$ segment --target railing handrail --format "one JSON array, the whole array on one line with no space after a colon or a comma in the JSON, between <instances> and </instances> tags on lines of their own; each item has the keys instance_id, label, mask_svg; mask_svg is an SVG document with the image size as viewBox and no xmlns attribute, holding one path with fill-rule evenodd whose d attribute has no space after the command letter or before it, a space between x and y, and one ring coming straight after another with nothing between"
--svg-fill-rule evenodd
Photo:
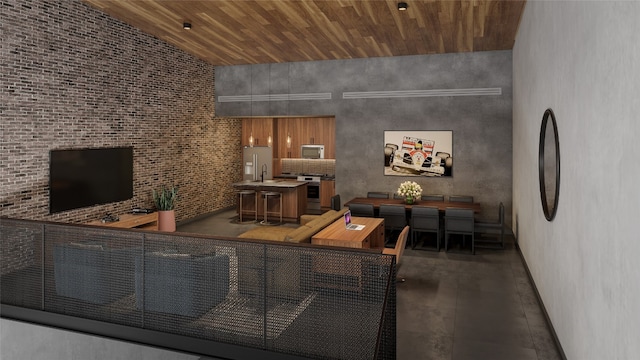
<instances>
[{"instance_id":1,"label":"railing handrail","mask_svg":"<svg viewBox=\"0 0 640 360\"><path fill-rule=\"evenodd\" d=\"M236 358L240 359L245 357L230 357L219 352L213 354L211 350L247 348L253 348L252 359L256 356L255 350L260 352L260 357L269 358L270 354L277 354L278 358L287 358L296 359L322 357L311 352L306 354L304 349L291 348L284 353L280 352L273 352L270 343L282 338L287 339L292 335L285 333L291 325L305 326L307 319L301 315L311 316L307 308L312 305L321 310L331 302L325 302L332 296L345 297L347 303L360 304L365 307L370 306L374 309L380 309L375 335L372 339L371 349L373 358L394 358L395 354L387 356L377 357L381 342L390 340L384 338L385 334L390 334L381 327L388 326L395 342L395 298L391 300L389 296L395 297L395 280L391 278L395 272L395 261L392 255L384 255L375 250L343 248L308 244L298 244L187 233L170 233L139 229L124 229L105 226L80 224L70 224L47 221L15 219L4 217L0 219L0 228L12 227L18 233L26 238L33 236L28 240L38 244L30 244L34 259L40 257L36 266L41 272L41 277L33 286L42 288L34 290L41 295L41 304L37 306L27 306L5 301L5 291L2 296L1 316L18 320L22 320L84 332L178 350L196 353L208 356ZM197 334L200 328L178 328L176 333L154 329L156 319L173 319L176 315L164 315L163 309L148 312L148 299L156 299L147 287L153 281L146 278L149 271L146 267L149 255L157 258L156 250L169 243L179 249L183 245L192 251L187 253L189 268L197 269L204 264L202 256L227 256L228 265L221 274L235 274L235 278L227 285L223 282L220 286L213 283L204 287L196 284L198 290L196 300L209 299L209 293L200 293L205 290L213 291L213 296L224 290L223 303L235 296L242 296L237 299L252 299L253 295L243 295L241 284L249 283L251 289L260 289L261 293L256 295L260 305L256 310L260 308L264 309L261 314L261 329L262 349L255 349L257 344L248 346L243 343L235 344L220 340L225 337L218 337L220 332L229 331L229 326L221 329L214 327L206 333L204 338L198 340L209 344L202 349L210 349L202 353L181 346L184 335L179 331L193 331ZM80 297L76 299L74 294L59 294L60 287L64 287L57 282L60 277L63 270L72 272L77 261L81 261L78 266L95 270L93 265L83 265L87 261L77 258L78 253L85 254L90 252L74 250L61 251L61 244L67 248L77 246L73 239L90 239L95 236L100 239L109 239L108 266L117 266L116 257L125 256L115 252L117 249L130 250L129 256L137 257L145 255L135 262L140 262L140 267L123 270L126 276L135 276L135 292L113 303L123 302L124 308L114 307L111 302L104 305L88 305L98 310L97 318L91 318L95 314L73 313L60 313L55 310L58 305L65 309L74 309L75 304L93 300ZM105 322L99 312L106 308L113 309L108 311L130 312L133 316L131 323ZM278 301L275 310L282 306L289 309L285 315L279 315L273 310L268 310L273 299L283 299L296 294L302 298L282 303ZM317 285L315 278L319 275L333 277L330 281L338 281L338 286L325 291L322 285ZM318 264L328 266L324 263L330 258L329 265L340 268L344 267L343 261L347 261L347 273L334 273L335 269L326 271L315 269ZM11 240L21 241L18 235L11 239L8 231L0 231L0 238L3 248ZM344 276L348 276L350 283L354 275L357 290L341 288ZM177 341L155 343L151 337L146 337L140 334L152 334L158 339L158 333L164 334L159 338L172 338ZM219 306L209 307L203 304L205 311L204 316L216 316ZM287 295L288 282L296 283L298 289ZM362 295L367 291L374 291L374 295L380 298L380 303L368 296ZM110 269L107 273L116 280L116 287L124 286ZM264 255L259 265L251 261L260 260L252 256L260 252ZM39 231L42 235L20 233L21 229L32 229L34 233ZM253 284L252 271L257 271L259 283ZM179 260L162 260L165 268ZM272 329L280 322L286 322L284 329ZM36 321L39 317L43 319L65 319L62 321ZM201 256L197 250L216 249L213 253L203 252ZM281 275L275 275L279 266L285 267ZM385 315L390 303L393 304L393 312ZM123 337L122 334L130 334L139 330L136 336ZM195 281L202 277L197 274L188 279ZM177 317L178 324L186 323L183 317ZM278 278L284 282L284 288L277 283ZM100 329L119 329L111 333ZM236 315L235 307L227 317ZM140 327L134 324L138 324L136 316L140 316ZM194 322L200 321L202 314L195 318ZM131 246L141 239L140 246ZM376 275L372 278L367 274L372 271ZM225 255L225 251L232 251L233 255ZM246 267L247 260L252 264L250 268ZM276 316L286 316L278 321ZM12 274L22 269L13 269ZM58 255L54 260L54 249ZM71 261L73 265L62 265ZM68 326L64 324L77 324L77 326ZM386 278L379 277L386 272ZM245 336L254 336L241 332ZM234 280L237 288L233 289ZM55 301L62 301L61 306ZM288 275L285 270L294 274ZM278 265L283 261L285 265ZM314 322L313 326L320 326ZM186 338L195 338L191 335ZM74 288L73 284L67 286ZM365 288L371 285L371 289ZM188 315L190 320L192 315Z\"/></svg>"}]
</instances>

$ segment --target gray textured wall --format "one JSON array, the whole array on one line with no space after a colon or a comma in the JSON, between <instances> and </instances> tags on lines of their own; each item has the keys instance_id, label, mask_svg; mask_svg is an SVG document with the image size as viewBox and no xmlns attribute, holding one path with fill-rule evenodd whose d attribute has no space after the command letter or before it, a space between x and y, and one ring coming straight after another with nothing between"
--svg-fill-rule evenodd
<instances>
[{"instance_id":1,"label":"gray textured wall","mask_svg":"<svg viewBox=\"0 0 640 360\"><path fill-rule=\"evenodd\" d=\"M638 260L640 249L638 222L640 215L640 123L638 119L640 112L640 1L528 1L522 16L514 52L514 152L514 215L517 219L518 244L567 359L640 359L640 288ZM543 113L547 107L552 107L557 120L561 160L561 176L558 211L552 223L545 220L540 201L538 175L538 140Z\"/></svg>"},{"instance_id":2,"label":"gray textured wall","mask_svg":"<svg viewBox=\"0 0 640 360\"><path fill-rule=\"evenodd\" d=\"M356 196L365 196L367 190L394 192L405 177L384 176L381 162L383 151L383 131L388 130L453 130L454 144L453 153L454 165L452 178L417 178L425 193L462 194L472 195L483 204L483 216L497 217L497 204L502 201L510 215L512 179L512 51L487 52L418 56L217 67L216 72L216 116L336 115L336 190L345 201ZM366 99L343 99L343 92L454 89L466 89L470 88L501 88L502 95L468 96L450 96ZM278 94L331 93L331 100L220 102L221 96Z\"/></svg>"}]
</instances>

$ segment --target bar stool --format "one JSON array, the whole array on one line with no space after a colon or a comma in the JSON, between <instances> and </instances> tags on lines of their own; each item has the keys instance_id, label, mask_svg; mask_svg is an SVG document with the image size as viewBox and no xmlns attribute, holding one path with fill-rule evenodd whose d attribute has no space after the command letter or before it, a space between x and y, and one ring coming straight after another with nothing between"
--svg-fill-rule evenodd
<instances>
[{"instance_id":1,"label":"bar stool","mask_svg":"<svg viewBox=\"0 0 640 360\"><path fill-rule=\"evenodd\" d=\"M282 211L283 204L282 201L282 195L280 192L270 191L261 191L261 194L264 198L264 220L259 223L262 225L277 225L283 222ZM279 200L279 204L278 211L268 211L268 203L270 198L277 199ZM273 222L268 221L268 215L277 215L281 218L279 223Z\"/></svg>"},{"instance_id":2,"label":"bar stool","mask_svg":"<svg viewBox=\"0 0 640 360\"><path fill-rule=\"evenodd\" d=\"M255 190L241 190L238 191L239 201L239 206L238 211L239 215L239 219L238 223L242 224L249 223L253 223L257 222L258 216L258 198ZM254 197L254 210L247 210L247 212L254 214L254 219L250 221L243 221L243 210L244 212L243 205L245 196L251 196L252 194Z\"/></svg>"}]
</instances>

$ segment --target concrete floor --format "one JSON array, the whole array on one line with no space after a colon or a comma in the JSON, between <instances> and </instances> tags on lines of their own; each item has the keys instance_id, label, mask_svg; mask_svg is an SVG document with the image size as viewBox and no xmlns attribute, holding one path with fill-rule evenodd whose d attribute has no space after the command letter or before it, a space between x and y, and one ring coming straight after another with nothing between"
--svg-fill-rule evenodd
<instances>
[{"instance_id":1,"label":"concrete floor","mask_svg":"<svg viewBox=\"0 0 640 360\"><path fill-rule=\"evenodd\" d=\"M397 284L397 360L437 359L448 360L484 359L499 360L553 360L562 358L550 332L521 259L513 244L513 238L509 238L506 250L476 249L476 256L466 252L438 252L406 249L398 275L406 280ZM178 226L178 231L227 236L235 236L258 225L253 224L245 225L231 223L235 216L235 211L225 211L217 214Z\"/></svg>"}]
</instances>

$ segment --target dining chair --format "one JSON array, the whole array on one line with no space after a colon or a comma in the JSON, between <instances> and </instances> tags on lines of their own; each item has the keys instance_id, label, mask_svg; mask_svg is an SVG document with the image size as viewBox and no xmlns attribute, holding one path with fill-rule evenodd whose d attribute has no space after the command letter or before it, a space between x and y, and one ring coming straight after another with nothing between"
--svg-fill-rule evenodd
<instances>
[{"instance_id":1,"label":"dining chair","mask_svg":"<svg viewBox=\"0 0 640 360\"><path fill-rule=\"evenodd\" d=\"M449 202L458 202L473 203L474 201L473 196L461 195L450 195L449 198Z\"/></svg>"},{"instance_id":2,"label":"dining chair","mask_svg":"<svg viewBox=\"0 0 640 360\"><path fill-rule=\"evenodd\" d=\"M374 217L374 206L371 204L352 203L348 205L350 211L352 216L369 217Z\"/></svg>"},{"instance_id":3,"label":"dining chair","mask_svg":"<svg viewBox=\"0 0 640 360\"><path fill-rule=\"evenodd\" d=\"M387 192L379 192L371 191L373 192L368 192L367 195L368 198L380 198L389 199L389 193Z\"/></svg>"},{"instance_id":4,"label":"dining chair","mask_svg":"<svg viewBox=\"0 0 640 360\"><path fill-rule=\"evenodd\" d=\"M341 195L337 194L331 197L331 209L337 211L339 211L341 208L341 201L340 196Z\"/></svg>"},{"instance_id":5,"label":"dining chair","mask_svg":"<svg viewBox=\"0 0 640 360\"><path fill-rule=\"evenodd\" d=\"M402 263L402 259L407 240L410 227L409 226L405 226L399 235L395 244L394 248L384 248L382 253L388 255L395 255L396 259L396 275ZM406 280L402 277L399 282L403 282Z\"/></svg>"},{"instance_id":6,"label":"dining chair","mask_svg":"<svg viewBox=\"0 0 640 360\"><path fill-rule=\"evenodd\" d=\"M455 234L462 235L463 245L464 247L464 240L467 235L471 236L471 250L472 254L475 254L474 224L474 213L472 209L445 208L445 251L448 251L449 247L449 239L450 235Z\"/></svg>"},{"instance_id":7,"label":"dining chair","mask_svg":"<svg viewBox=\"0 0 640 360\"><path fill-rule=\"evenodd\" d=\"M386 204L381 204L379 208L379 217L384 218L385 236L385 243L389 242L387 240L392 238L395 231L400 231L407 225L407 221L406 212L404 205Z\"/></svg>"},{"instance_id":8,"label":"dining chair","mask_svg":"<svg viewBox=\"0 0 640 360\"><path fill-rule=\"evenodd\" d=\"M492 221L479 220L475 221L474 230L477 233L481 233L490 232L494 231L499 230L500 234L499 240L495 241L487 240L483 240L477 239L478 243L479 243L478 247L496 248L493 246L484 246L484 244L496 244L500 248L504 249L504 234L505 230L504 217L504 206L501 201L499 205L498 216L498 220L491 222Z\"/></svg>"},{"instance_id":9,"label":"dining chair","mask_svg":"<svg viewBox=\"0 0 640 360\"><path fill-rule=\"evenodd\" d=\"M394 193L393 195L393 199L405 199L405 196L399 195L398 193Z\"/></svg>"},{"instance_id":10,"label":"dining chair","mask_svg":"<svg viewBox=\"0 0 640 360\"><path fill-rule=\"evenodd\" d=\"M417 238L420 233L435 233L436 245L436 251L440 251L440 219L438 207L417 206L413 206L411 212L410 224L411 228L411 243L412 249L415 249L415 245Z\"/></svg>"},{"instance_id":11,"label":"dining chair","mask_svg":"<svg viewBox=\"0 0 640 360\"><path fill-rule=\"evenodd\" d=\"M443 202L444 200L444 195L428 194L430 195L423 195L421 196L421 200L428 201L439 201Z\"/></svg>"}]
</instances>

